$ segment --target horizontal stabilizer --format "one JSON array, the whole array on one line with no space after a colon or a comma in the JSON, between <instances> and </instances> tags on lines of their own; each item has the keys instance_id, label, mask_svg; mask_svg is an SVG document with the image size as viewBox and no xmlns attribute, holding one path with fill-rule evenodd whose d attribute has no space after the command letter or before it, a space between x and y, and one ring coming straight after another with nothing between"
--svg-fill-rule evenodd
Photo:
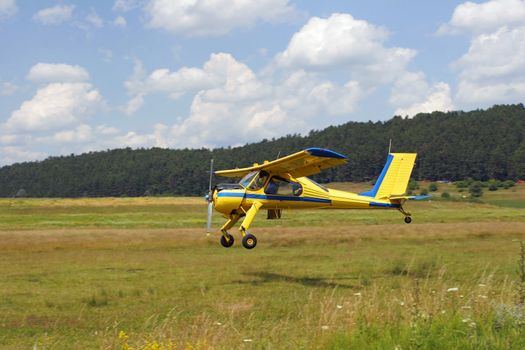
<instances>
[{"instance_id":1,"label":"horizontal stabilizer","mask_svg":"<svg viewBox=\"0 0 525 350\"><path fill-rule=\"evenodd\" d=\"M419 195L415 196L392 196L388 198L391 200L422 200L432 198L432 196L428 195Z\"/></svg>"}]
</instances>

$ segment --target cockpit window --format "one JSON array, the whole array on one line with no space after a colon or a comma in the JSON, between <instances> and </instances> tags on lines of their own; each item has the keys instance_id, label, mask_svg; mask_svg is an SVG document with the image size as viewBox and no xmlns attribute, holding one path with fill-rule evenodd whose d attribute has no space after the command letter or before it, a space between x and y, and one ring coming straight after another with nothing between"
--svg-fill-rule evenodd
<instances>
[{"instance_id":1,"label":"cockpit window","mask_svg":"<svg viewBox=\"0 0 525 350\"><path fill-rule=\"evenodd\" d=\"M268 173L264 171L260 171L257 175L256 177L249 186L248 188L251 190L258 190L263 187L267 180L269 175Z\"/></svg>"},{"instance_id":2,"label":"cockpit window","mask_svg":"<svg viewBox=\"0 0 525 350\"><path fill-rule=\"evenodd\" d=\"M257 171L253 171L255 172L250 172L250 173L243 177L239 183L239 184L245 188L250 184L253 179L258 173Z\"/></svg>"},{"instance_id":3,"label":"cockpit window","mask_svg":"<svg viewBox=\"0 0 525 350\"><path fill-rule=\"evenodd\" d=\"M272 177L265 189L265 193L270 194L274 194L288 196L300 196L302 193L302 187L299 183L290 181L277 177Z\"/></svg>"}]
</instances>

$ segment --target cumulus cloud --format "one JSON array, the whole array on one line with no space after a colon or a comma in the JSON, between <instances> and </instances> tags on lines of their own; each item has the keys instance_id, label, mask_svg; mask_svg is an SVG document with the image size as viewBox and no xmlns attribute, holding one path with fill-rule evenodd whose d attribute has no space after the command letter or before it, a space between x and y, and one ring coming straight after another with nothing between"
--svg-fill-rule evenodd
<instances>
[{"instance_id":1,"label":"cumulus cloud","mask_svg":"<svg viewBox=\"0 0 525 350\"><path fill-rule=\"evenodd\" d=\"M358 81L349 81L342 85L322 78L315 74L300 70L293 71L281 78L264 79L260 77L247 66L226 53L212 54L202 68L191 68L185 67L175 72L160 71L147 75L142 82L136 81L132 84L128 84L128 88L133 89L155 86L157 90L171 96L181 94L180 85L185 85L186 89L196 91L191 104L189 115L184 119L170 126L160 124L155 127L155 132L140 138L136 134L127 136L129 139L146 140L160 146L185 147L213 146L231 144L231 140L242 143L266 137L279 136L286 133L298 133L324 126L324 122L320 115L337 120L338 116L345 116L354 111L358 102L365 94ZM131 103L142 102L143 95L138 94ZM135 67L135 72L141 70Z\"/></svg>"},{"instance_id":2,"label":"cumulus cloud","mask_svg":"<svg viewBox=\"0 0 525 350\"><path fill-rule=\"evenodd\" d=\"M102 18L93 10L88 14L85 19L91 25L96 28L101 28L104 26L104 22Z\"/></svg>"},{"instance_id":3,"label":"cumulus cloud","mask_svg":"<svg viewBox=\"0 0 525 350\"><path fill-rule=\"evenodd\" d=\"M491 32L505 26L525 25L525 0L491 0L483 3L466 2L456 7L449 22L440 26L437 33L440 34L448 34L471 33L478 34Z\"/></svg>"},{"instance_id":4,"label":"cumulus cloud","mask_svg":"<svg viewBox=\"0 0 525 350\"><path fill-rule=\"evenodd\" d=\"M18 90L18 86L10 82L1 82L0 85L0 96L8 96L12 95Z\"/></svg>"},{"instance_id":5,"label":"cumulus cloud","mask_svg":"<svg viewBox=\"0 0 525 350\"><path fill-rule=\"evenodd\" d=\"M30 69L26 79L39 82L54 82L58 81L63 82L75 82L86 81L90 79L88 72L83 68L77 65L46 63L38 63Z\"/></svg>"},{"instance_id":6,"label":"cumulus cloud","mask_svg":"<svg viewBox=\"0 0 525 350\"><path fill-rule=\"evenodd\" d=\"M142 6L143 6L146 0L117 0L114 2L113 9L115 11L119 11L126 12Z\"/></svg>"},{"instance_id":7,"label":"cumulus cloud","mask_svg":"<svg viewBox=\"0 0 525 350\"><path fill-rule=\"evenodd\" d=\"M327 18L313 17L293 36L285 50L276 57L277 65L284 68L293 67L302 67L312 69L330 69L346 67L356 75L366 76L368 81L372 79L383 81L389 81L398 73L404 70L406 65L416 54L415 50L397 47L389 48L384 45L388 37L388 31L382 27L376 26L363 20L354 19L352 15L336 13Z\"/></svg>"},{"instance_id":8,"label":"cumulus cloud","mask_svg":"<svg viewBox=\"0 0 525 350\"><path fill-rule=\"evenodd\" d=\"M74 5L56 5L56 6L48 8L43 9L34 14L33 19L38 22L45 25L57 25L68 21L72 19L74 9Z\"/></svg>"},{"instance_id":9,"label":"cumulus cloud","mask_svg":"<svg viewBox=\"0 0 525 350\"><path fill-rule=\"evenodd\" d=\"M52 83L38 90L32 99L23 102L19 109L15 110L6 122L4 127L8 130L21 131L34 131L51 130L67 126L74 125L93 112L97 106L101 105L102 99L100 93L88 83Z\"/></svg>"},{"instance_id":10,"label":"cumulus cloud","mask_svg":"<svg viewBox=\"0 0 525 350\"><path fill-rule=\"evenodd\" d=\"M449 85L443 82L434 84L431 88L426 89L426 93L423 99L405 107L396 109L395 114L397 115L413 117L415 115L419 113L430 113L436 111L449 111L454 109L453 105Z\"/></svg>"},{"instance_id":11,"label":"cumulus cloud","mask_svg":"<svg viewBox=\"0 0 525 350\"><path fill-rule=\"evenodd\" d=\"M14 0L0 0L0 20L13 16L17 11L16 1Z\"/></svg>"},{"instance_id":12,"label":"cumulus cloud","mask_svg":"<svg viewBox=\"0 0 525 350\"><path fill-rule=\"evenodd\" d=\"M457 98L462 105L475 107L482 107L497 103L511 103L522 101L525 94L525 60L525 26L514 29L504 27L493 33L479 35L472 40L469 50L455 63L455 67L460 69Z\"/></svg>"},{"instance_id":13,"label":"cumulus cloud","mask_svg":"<svg viewBox=\"0 0 525 350\"><path fill-rule=\"evenodd\" d=\"M123 28L127 26L127 22L125 18L122 16L117 16L113 21L113 25Z\"/></svg>"},{"instance_id":14,"label":"cumulus cloud","mask_svg":"<svg viewBox=\"0 0 525 350\"><path fill-rule=\"evenodd\" d=\"M523 58L525 54L525 0L490 0L482 3L465 2L456 7L449 22L439 27L438 34L465 34L470 36L470 45L468 51L460 58L451 65L460 72L455 100L458 107L463 108L472 108L487 107L496 103L514 103L522 101L525 90L525 64Z\"/></svg>"},{"instance_id":15,"label":"cumulus cloud","mask_svg":"<svg viewBox=\"0 0 525 350\"><path fill-rule=\"evenodd\" d=\"M153 28L162 29L173 33L189 35L219 35L227 33L235 28L252 26L258 21L276 22L286 20L295 14L295 8L286 0L261 0L257 1L241 0L217 0L213 1L201 0L178 1L162 0L151 0L145 7L145 11L148 18L148 25ZM127 4L121 6L121 1L117 1L119 8L128 8Z\"/></svg>"},{"instance_id":16,"label":"cumulus cloud","mask_svg":"<svg viewBox=\"0 0 525 350\"><path fill-rule=\"evenodd\" d=\"M48 156L46 153L35 151L31 151L19 146L11 146L1 147L0 145L0 164L10 164L18 162L31 161L43 159Z\"/></svg>"}]
</instances>

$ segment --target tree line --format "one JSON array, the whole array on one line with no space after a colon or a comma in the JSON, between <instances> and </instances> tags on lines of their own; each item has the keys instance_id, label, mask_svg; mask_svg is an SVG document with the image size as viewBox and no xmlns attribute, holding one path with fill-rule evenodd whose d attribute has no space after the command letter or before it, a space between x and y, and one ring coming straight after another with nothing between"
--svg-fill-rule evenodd
<instances>
[{"instance_id":1,"label":"tree line","mask_svg":"<svg viewBox=\"0 0 525 350\"><path fill-rule=\"evenodd\" d=\"M326 170L312 178L319 182L344 181L372 181L377 177L385 163L390 139L392 139L392 152L418 152L413 178L417 180L448 180L453 181L469 178L482 181L490 180L525 179L525 109L523 104L510 105L497 105L486 110L422 113L410 118L396 116L387 121L370 122L351 122L338 126L332 126L322 130L313 130L306 135L297 134L236 147L227 147L212 149L118 149L74 155L51 157L43 161L19 163L0 168L0 197L12 197L22 189L31 197L131 196L154 195L201 195L207 191L209 160L214 158L216 170L248 166L255 162L275 159L278 154L282 156L310 147L327 148L349 156L348 164Z\"/></svg>"}]
</instances>

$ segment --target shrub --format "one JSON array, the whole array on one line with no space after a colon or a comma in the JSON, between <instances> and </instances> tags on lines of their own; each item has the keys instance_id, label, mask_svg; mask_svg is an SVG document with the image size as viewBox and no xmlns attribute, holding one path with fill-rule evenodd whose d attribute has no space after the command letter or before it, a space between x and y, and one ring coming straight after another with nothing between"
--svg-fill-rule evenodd
<instances>
[{"instance_id":1,"label":"shrub","mask_svg":"<svg viewBox=\"0 0 525 350\"><path fill-rule=\"evenodd\" d=\"M428 195L428 190L426 188L422 188L424 189L421 189L420 194L421 195Z\"/></svg>"},{"instance_id":2,"label":"shrub","mask_svg":"<svg viewBox=\"0 0 525 350\"><path fill-rule=\"evenodd\" d=\"M449 199L450 198L450 194L448 192L444 192L441 194L441 198L445 199Z\"/></svg>"},{"instance_id":3,"label":"shrub","mask_svg":"<svg viewBox=\"0 0 525 350\"><path fill-rule=\"evenodd\" d=\"M438 186L437 183L433 182L429 184L429 190L430 192L434 192L438 190Z\"/></svg>"},{"instance_id":4,"label":"shrub","mask_svg":"<svg viewBox=\"0 0 525 350\"><path fill-rule=\"evenodd\" d=\"M491 183L488 188L490 192L491 191L496 191L498 190L498 186L494 183Z\"/></svg>"},{"instance_id":5,"label":"shrub","mask_svg":"<svg viewBox=\"0 0 525 350\"><path fill-rule=\"evenodd\" d=\"M480 181L476 181L472 183L469 188L469 192L471 196L472 197L476 197L474 198L480 197L483 195L483 191L481 182Z\"/></svg>"}]
</instances>

